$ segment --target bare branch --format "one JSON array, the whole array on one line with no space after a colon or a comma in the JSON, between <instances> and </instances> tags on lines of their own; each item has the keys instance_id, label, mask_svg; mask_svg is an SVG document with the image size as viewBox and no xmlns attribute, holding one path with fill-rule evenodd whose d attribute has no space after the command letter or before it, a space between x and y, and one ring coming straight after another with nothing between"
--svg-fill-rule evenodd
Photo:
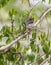
<instances>
[{"instance_id":1,"label":"bare branch","mask_svg":"<svg viewBox=\"0 0 51 65\"><path fill-rule=\"evenodd\" d=\"M44 12L43 13L38 20L34 25L35 26L37 26L46 15L47 13L51 11L51 7L49 8Z\"/></svg>"},{"instance_id":2,"label":"bare branch","mask_svg":"<svg viewBox=\"0 0 51 65\"><path fill-rule=\"evenodd\" d=\"M6 51L10 49L17 41L21 39L28 34L26 33L24 34L23 34L13 41L9 44L5 46L2 46L0 49L0 51Z\"/></svg>"},{"instance_id":3,"label":"bare branch","mask_svg":"<svg viewBox=\"0 0 51 65\"><path fill-rule=\"evenodd\" d=\"M2 46L0 49L0 51L6 51L10 49L14 44L16 44L17 41L21 39L28 34L27 31L26 33L21 35L16 39L14 40L9 44L5 46ZM48 8L40 17L36 23L28 26L30 27L30 26L34 27L38 25L48 12L51 11L51 8Z\"/></svg>"}]
</instances>

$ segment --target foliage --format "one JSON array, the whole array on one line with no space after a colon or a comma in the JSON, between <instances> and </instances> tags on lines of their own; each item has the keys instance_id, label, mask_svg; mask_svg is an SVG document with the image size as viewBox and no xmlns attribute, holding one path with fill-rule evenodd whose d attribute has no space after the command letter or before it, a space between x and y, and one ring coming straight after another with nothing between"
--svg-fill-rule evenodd
<instances>
[{"instance_id":1,"label":"foliage","mask_svg":"<svg viewBox=\"0 0 51 65\"><path fill-rule=\"evenodd\" d=\"M0 7L4 7L8 2L10 0L0 0Z\"/></svg>"},{"instance_id":2,"label":"foliage","mask_svg":"<svg viewBox=\"0 0 51 65\"><path fill-rule=\"evenodd\" d=\"M47 58L50 56L51 56L51 42L49 38L48 36L47 38L46 32L40 32L40 33L36 30L38 29L33 29L33 30L30 35L31 37L29 40L29 35L26 36L22 39L16 42L16 44L6 52L5 51L1 52L0 53L0 65L10 65L10 61L12 64L13 65L24 65L25 63L25 61L28 65L32 63L32 65L34 65L34 62L38 64L39 65ZM27 32L29 31L24 29L24 24L26 16L28 16L28 15L33 18L35 18L35 21L38 20L38 17L36 13L34 13L38 10L36 9L37 10L33 9L31 12L31 15L29 10L24 10L17 8L18 9L13 8L11 9L10 9L8 14L10 19L12 20L9 20L13 23L11 23L12 27L7 25L5 25L1 28L0 33L0 41L3 41L3 38L6 37L7 38L5 44L6 42L6 45L11 43L9 42L11 42L17 38L17 35L19 38L20 35L18 34L23 34L24 35L25 30ZM0 0L0 7L4 7L9 1L10 0ZM27 3L27 0L21 0L23 4ZM44 58L41 56L44 52L45 57ZM51 65L51 57L49 61L50 65ZM27 41L29 41L29 42L25 44L24 41L25 39L25 43ZM50 15L51 13L50 11L47 15ZM45 0L42 0L42 2L45 2ZM16 24L16 26L14 26L14 24L15 22ZM38 45L37 38L39 42L39 43ZM49 4L51 1L51 0L49 0ZM42 7L41 10L42 12ZM27 46L25 45L28 44ZM28 40L27 39L28 36ZM22 42L23 40L23 44ZM1 44L0 46L1 48ZM42 50L42 54L41 52ZM39 8L40 10L40 7ZM14 23L13 22L14 20Z\"/></svg>"}]
</instances>

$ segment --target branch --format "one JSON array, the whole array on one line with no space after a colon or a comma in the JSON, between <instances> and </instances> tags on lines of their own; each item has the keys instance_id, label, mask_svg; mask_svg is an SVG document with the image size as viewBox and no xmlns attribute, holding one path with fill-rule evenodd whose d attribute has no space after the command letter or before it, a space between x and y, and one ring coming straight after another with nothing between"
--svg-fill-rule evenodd
<instances>
[{"instance_id":1,"label":"branch","mask_svg":"<svg viewBox=\"0 0 51 65\"><path fill-rule=\"evenodd\" d=\"M49 60L50 57L49 57L45 59L40 65L42 65Z\"/></svg>"},{"instance_id":2,"label":"branch","mask_svg":"<svg viewBox=\"0 0 51 65\"><path fill-rule=\"evenodd\" d=\"M27 33L23 34L16 39L14 40L9 44L5 46L2 46L0 49L0 53L2 51L6 51L10 49L14 44L16 44L17 41L21 39L29 33L25 32ZM32 26L33 27L37 26L37 23L38 25L41 21L50 10L51 12L51 8L48 8L40 17L36 23L35 24L29 25L29 27Z\"/></svg>"},{"instance_id":3,"label":"branch","mask_svg":"<svg viewBox=\"0 0 51 65\"><path fill-rule=\"evenodd\" d=\"M6 51L10 49L17 41L21 39L29 33L24 33L26 34L23 34L13 41L9 44L5 46L2 46L0 49L0 51Z\"/></svg>"},{"instance_id":4,"label":"branch","mask_svg":"<svg viewBox=\"0 0 51 65\"><path fill-rule=\"evenodd\" d=\"M28 0L29 7L31 7L30 1Z\"/></svg>"},{"instance_id":5,"label":"branch","mask_svg":"<svg viewBox=\"0 0 51 65\"><path fill-rule=\"evenodd\" d=\"M49 8L44 12L43 13L38 20L34 25L34 26L38 26L36 25L39 24L44 17L45 17L47 13L51 11L51 7Z\"/></svg>"},{"instance_id":6,"label":"branch","mask_svg":"<svg viewBox=\"0 0 51 65\"><path fill-rule=\"evenodd\" d=\"M32 10L40 1L39 1L33 6L32 7L30 10L29 16Z\"/></svg>"}]
</instances>

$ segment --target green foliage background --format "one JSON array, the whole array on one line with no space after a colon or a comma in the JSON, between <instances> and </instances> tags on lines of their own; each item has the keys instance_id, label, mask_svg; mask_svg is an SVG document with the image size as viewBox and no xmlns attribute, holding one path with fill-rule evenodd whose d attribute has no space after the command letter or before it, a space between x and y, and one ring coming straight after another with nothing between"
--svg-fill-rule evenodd
<instances>
[{"instance_id":1,"label":"green foliage background","mask_svg":"<svg viewBox=\"0 0 51 65\"><path fill-rule=\"evenodd\" d=\"M51 39L50 41L49 36L48 34L48 38L46 32L41 32L36 29L33 29L33 30L30 35L31 36L30 40L29 38L27 39L28 36L26 36L21 40L17 41L16 45L12 47L9 51L9 52L6 53L0 52L0 65L10 65L12 62L12 65L25 65L26 62L27 64L28 65L34 65L34 63L40 65L44 60L50 56L51 56ZM22 3L19 7L19 4L15 5L16 2L18 2L18 0L0 0L0 9L2 9L8 14L8 18L6 20L3 18L4 19L0 18L1 21L5 20L3 21L10 21L8 22L12 24L12 19L14 19L14 21L13 32L12 29L11 25L8 26L7 24L2 27L0 31L0 41L3 41L3 38L6 38L6 41L4 45L7 45L8 44L13 41L15 37L19 34L24 32L25 31L24 28L25 17L29 14L29 17L30 15L33 19L34 17L35 22L33 23L37 23L36 22L39 18L41 16L42 12L43 12L49 7L44 6L40 6L41 4L40 3L38 4L34 7L33 8L30 14L30 11L31 7L29 7L29 4L28 7L30 8L25 8L26 9L21 8L22 6L25 7L22 5L25 5L26 7L27 0L21 0L21 4ZM17 52L21 52L22 56L21 60L19 60L19 54L15 54L10 51ZM46 16L50 18L51 16L51 10ZM51 57L49 60L49 65L51 65ZM49 0L49 5L51 2L51 0ZM1 48L3 45L2 43L0 46ZM39 43L36 41L38 38ZM42 2L45 2L45 0L42 0ZM40 55L44 55L44 59L42 56ZM36 14L39 12L41 14ZM25 43L27 40L28 42L25 44ZM31 50L31 53L28 52ZM43 24L38 25L40 26ZM22 41L24 42L21 42Z\"/></svg>"}]
</instances>

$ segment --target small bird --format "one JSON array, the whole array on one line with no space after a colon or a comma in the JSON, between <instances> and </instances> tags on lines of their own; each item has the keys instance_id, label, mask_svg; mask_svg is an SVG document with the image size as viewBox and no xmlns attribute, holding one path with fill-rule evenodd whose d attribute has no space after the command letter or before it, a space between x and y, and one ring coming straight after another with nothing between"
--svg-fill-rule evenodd
<instances>
[{"instance_id":1,"label":"small bird","mask_svg":"<svg viewBox=\"0 0 51 65\"><path fill-rule=\"evenodd\" d=\"M25 31L26 29L29 25L29 24L33 24L34 20L34 18L32 18L29 16L28 15L25 19L24 26L25 24Z\"/></svg>"}]
</instances>

